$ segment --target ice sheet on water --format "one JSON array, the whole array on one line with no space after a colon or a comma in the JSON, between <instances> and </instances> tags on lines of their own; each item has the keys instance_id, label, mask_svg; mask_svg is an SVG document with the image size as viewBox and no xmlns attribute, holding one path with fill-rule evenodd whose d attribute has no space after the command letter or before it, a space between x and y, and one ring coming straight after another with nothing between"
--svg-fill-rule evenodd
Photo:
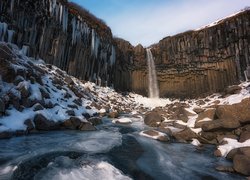
<instances>
[{"instance_id":1,"label":"ice sheet on water","mask_svg":"<svg viewBox=\"0 0 250 180\"><path fill-rule=\"evenodd\" d=\"M49 179L54 180L80 180L78 179L85 180L101 179L116 180L127 180L132 179L127 176L126 176L119 170L109 163L105 161L98 160L87 158L79 163L83 165L77 165L76 161L71 159L67 157L62 156L57 158L38 174L36 175L34 179L45 180Z\"/></svg>"}]
</instances>

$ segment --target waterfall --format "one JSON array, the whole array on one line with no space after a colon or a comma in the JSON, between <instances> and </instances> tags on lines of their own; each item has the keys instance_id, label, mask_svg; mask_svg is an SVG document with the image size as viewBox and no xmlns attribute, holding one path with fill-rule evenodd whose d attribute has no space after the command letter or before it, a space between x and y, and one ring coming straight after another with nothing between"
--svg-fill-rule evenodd
<instances>
[{"instance_id":1,"label":"waterfall","mask_svg":"<svg viewBox=\"0 0 250 180\"><path fill-rule=\"evenodd\" d=\"M150 49L147 49L147 56L148 70L149 74L148 72L149 84L148 83L149 94L149 98L155 98L155 99L159 98L159 91L158 87L157 78L155 67L154 61L152 53Z\"/></svg>"}]
</instances>

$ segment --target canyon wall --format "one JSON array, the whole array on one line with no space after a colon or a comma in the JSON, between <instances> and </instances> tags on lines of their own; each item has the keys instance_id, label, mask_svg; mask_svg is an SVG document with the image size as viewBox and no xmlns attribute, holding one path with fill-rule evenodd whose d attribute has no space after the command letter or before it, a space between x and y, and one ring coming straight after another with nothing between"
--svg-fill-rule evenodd
<instances>
[{"instance_id":1,"label":"canyon wall","mask_svg":"<svg viewBox=\"0 0 250 180\"><path fill-rule=\"evenodd\" d=\"M241 12L233 16L224 19L208 26L197 30L189 31L170 37L164 38L157 44L151 46L151 50L155 58L158 80L160 91L160 96L165 97L195 97L210 94L210 93L222 91L226 86L238 83L239 81L243 81L250 76L250 10L246 9ZM117 44L117 62L126 67L125 71L117 73L124 75L118 78L122 82L128 80L131 82L124 88L144 95L148 94L147 90L148 78L146 55L146 50L142 48L129 45L122 40L116 38ZM128 48L130 53L126 52ZM119 88L119 84L115 81Z\"/></svg>"},{"instance_id":2,"label":"canyon wall","mask_svg":"<svg viewBox=\"0 0 250 180\"><path fill-rule=\"evenodd\" d=\"M0 41L6 41L11 42L19 46L25 54L36 59L42 59L51 64L55 65L69 73L69 74L81 79L97 82L103 85L111 85L112 81L111 76L113 73L115 58L115 52L111 30L101 20L95 17L86 10L77 5L64 0L0 0Z\"/></svg>"}]
</instances>

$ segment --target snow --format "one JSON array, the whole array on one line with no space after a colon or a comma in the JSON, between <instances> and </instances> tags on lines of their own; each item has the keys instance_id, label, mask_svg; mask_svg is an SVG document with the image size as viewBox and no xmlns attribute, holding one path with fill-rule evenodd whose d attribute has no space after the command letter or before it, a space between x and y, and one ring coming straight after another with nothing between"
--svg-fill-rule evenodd
<instances>
[{"instance_id":1,"label":"snow","mask_svg":"<svg viewBox=\"0 0 250 180\"><path fill-rule=\"evenodd\" d=\"M127 124L132 123L132 120L128 118L124 118L126 117L122 118L121 118L113 120L112 122L115 123Z\"/></svg>"},{"instance_id":2,"label":"snow","mask_svg":"<svg viewBox=\"0 0 250 180\"><path fill-rule=\"evenodd\" d=\"M239 148L242 147L250 147L250 139L246 140L245 142L241 143L234 139L228 138L224 138L223 140L227 142L227 144L221 145L218 147L218 149L221 153L223 157L226 157L229 152L233 149Z\"/></svg>"},{"instance_id":3,"label":"snow","mask_svg":"<svg viewBox=\"0 0 250 180\"><path fill-rule=\"evenodd\" d=\"M106 110L102 108L103 109L100 109L99 113L102 113L100 114L106 113Z\"/></svg>"},{"instance_id":4,"label":"snow","mask_svg":"<svg viewBox=\"0 0 250 180\"><path fill-rule=\"evenodd\" d=\"M193 138L191 144L195 146L200 146L201 145L199 141L200 140L194 139Z\"/></svg>"},{"instance_id":5,"label":"snow","mask_svg":"<svg viewBox=\"0 0 250 180\"><path fill-rule=\"evenodd\" d=\"M203 122L212 121L212 119L205 117L207 118L202 118L204 119L197 121L199 122Z\"/></svg>"}]
</instances>

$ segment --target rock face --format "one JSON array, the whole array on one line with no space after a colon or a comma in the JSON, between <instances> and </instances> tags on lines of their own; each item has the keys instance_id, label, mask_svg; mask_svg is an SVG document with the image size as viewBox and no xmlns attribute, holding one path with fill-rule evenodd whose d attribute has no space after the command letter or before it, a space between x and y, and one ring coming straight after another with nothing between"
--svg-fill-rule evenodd
<instances>
[{"instance_id":1,"label":"rock face","mask_svg":"<svg viewBox=\"0 0 250 180\"><path fill-rule=\"evenodd\" d=\"M112 80L113 65L115 61L115 52L113 44L112 34L110 28L106 26L104 22L91 14L86 10L77 5L66 0L46 0L42 1L30 0L18 0L20 1L1 0L0 5L0 25L1 31L0 36L0 40L17 44L22 50L24 54L37 59L41 58L45 60L47 63L55 65L72 75L81 79L97 82L102 85L111 84Z\"/></svg>"},{"instance_id":2,"label":"rock face","mask_svg":"<svg viewBox=\"0 0 250 180\"><path fill-rule=\"evenodd\" d=\"M214 92L223 91L228 86L245 79L245 74L248 75L250 60L249 47L250 41L249 37L250 33L249 23L250 15L250 10L247 9L234 16L220 21L215 26L208 26L198 30L188 31L171 37L167 37L163 39L157 44L151 46L151 50L155 58L156 67L160 92L160 96L175 97L195 97L208 94ZM115 86L122 89L129 90L142 94L147 95L148 77L145 50L132 46L125 41L117 40L117 54L116 75L120 75L118 79L115 79ZM119 82L124 83L122 88L119 84ZM121 65L127 68L122 69Z\"/></svg>"}]
</instances>

